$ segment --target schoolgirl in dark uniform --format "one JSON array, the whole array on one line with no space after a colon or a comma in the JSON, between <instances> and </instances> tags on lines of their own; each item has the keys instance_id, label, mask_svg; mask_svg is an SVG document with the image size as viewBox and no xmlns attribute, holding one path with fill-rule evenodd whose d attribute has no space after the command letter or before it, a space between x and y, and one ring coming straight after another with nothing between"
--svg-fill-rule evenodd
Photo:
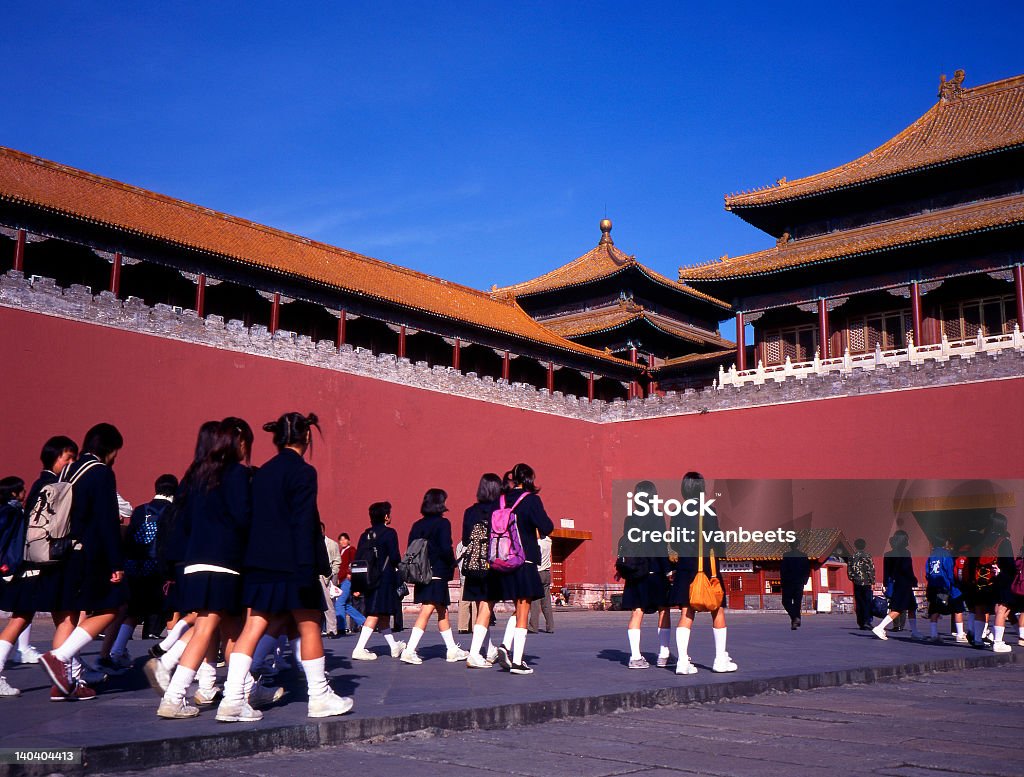
<instances>
[{"instance_id":1,"label":"schoolgirl in dark uniform","mask_svg":"<svg viewBox=\"0 0 1024 777\"><path fill-rule=\"evenodd\" d=\"M436 611L439 631L446 645L448 662L464 661L469 655L455 643L447 611L450 601L447 583L454 578L455 559L450 522L445 518L447 493L440 489L429 489L424 496L421 507L422 517L413 524L409 536L409 544L418 539L427 540L428 555L433 577L429 583L416 585L414 591L414 601L421 606L407 646L399 659L405 663L416 665L423 663L416 650L431 616Z\"/></svg>"},{"instance_id":2,"label":"schoolgirl in dark uniform","mask_svg":"<svg viewBox=\"0 0 1024 777\"><path fill-rule=\"evenodd\" d=\"M223 631L228 643L224 654L229 655L241 626L244 611L241 605L241 575L252 510L250 473L247 465L253 439L251 427L242 419L229 417L221 423L216 440L204 463L193 471L191 480L184 485L185 503L179 519L183 521L188 539L183 561L180 601L183 610L198 613L190 640L165 691L157 712L158 716L166 718L184 718L196 716L200 711L185 700L186 692L211 646L216 644L219 629ZM158 672L159 659L153 658L146 665L147 672Z\"/></svg>"},{"instance_id":3,"label":"schoolgirl in dark uniform","mask_svg":"<svg viewBox=\"0 0 1024 777\"><path fill-rule=\"evenodd\" d=\"M362 559L375 557L381 573L377 588L364 593L364 613L366 618L352 656L353 660L376 660L377 655L365 648L382 617L386 623L400 611L401 601L398 592L401 582L397 570L401 558L397 532L389 526L391 519L391 504L385 501L372 504L369 508L370 527L359 537L354 557ZM382 634L387 642L392 658L399 658L406 647L406 642L395 640L390 627L382 630Z\"/></svg>"},{"instance_id":4,"label":"schoolgirl in dark uniform","mask_svg":"<svg viewBox=\"0 0 1024 777\"><path fill-rule=\"evenodd\" d=\"M983 633L986 615L993 616L991 628L994 652L1011 652L1012 648L1004 640L1006 619L1016 604L1017 597L1012 593L1011 586L1016 574L1016 566L1007 526L1007 519L1003 514L994 513L988 528L977 545L976 556L972 561L977 564L981 556L996 556L998 571L991 585L981 588L975 587L974 600L975 620L974 624L975 638L974 644L976 648L984 648Z\"/></svg>"},{"instance_id":5,"label":"schoolgirl in dark uniform","mask_svg":"<svg viewBox=\"0 0 1024 777\"><path fill-rule=\"evenodd\" d=\"M6 537L9 532L17 536L26 521L24 510L25 482L17 476L8 476L0 480L0 524ZM2 674L8 658L14 647L14 641L21 630L21 623L12 628L10 621L0 637L0 698L20 696L20 690L10 686ZM13 574L8 575L5 567L0 572L0 609L9 609L7 602L11 597L9 591L14 584ZM4 639L9 630L13 636L9 639ZM12 621L20 616L12 614Z\"/></svg>"},{"instance_id":6,"label":"schoolgirl in dark uniform","mask_svg":"<svg viewBox=\"0 0 1024 777\"><path fill-rule=\"evenodd\" d=\"M515 511L518 530L526 561L512 572L499 575L499 582L502 600L514 601L515 614L507 626L502 645L498 649L497 661L505 668L515 674L530 674L534 671L523 660L531 602L545 595L538 570L541 559L538 536L548 536L554 529L553 523L547 514L538 493L539 489L535 484L535 472L530 466L520 462L511 471L512 488L505 496L505 505L510 507L523 497Z\"/></svg>"},{"instance_id":7,"label":"schoolgirl in dark uniform","mask_svg":"<svg viewBox=\"0 0 1024 777\"><path fill-rule=\"evenodd\" d=\"M330 565L320 530L317 506L317 472L303 457L311 444L311 430L319 425L315 414L289 413L263 427L271 433L279 453L255 472L252 481L252 523L244 561L242 604L250 608L247 621L230 657L223 697L216 718L230 723L260 720L262 715L245 701L245 689L254 651L272 616L290 612L297 626L301 642L300 657L307 681L309 700L308 717L324 717L343 714L351 710L353 700L334 695L326 678L320 623L325 606L319 576Z\"/></svg>"},{"instance_id":8,"label":"schoolgirl in dark uniform","mask_svg":"<svg viewBox=\"0 0 1024 777\"><path fill-rule=\"evenodd\" d=\"M126 602L127 592L122 584L124 572L116 482L112 467L124 442L120 433L112 424L100 423L89 430L82 446L82 456L61 473L61 481L73 481L69 536L75 542L66 559L58 564L56 573L60 578L60 588L53 606L55 622L59 624L53 639L54 649L41 657L40 665L51 679L58 692L67 695L75 694L76 689L68 671L68 664L100 633L114 621L119 607ZM95 691L85 688L75 695L80 699L95 697Z\"/></svg>"},{"instance_id":9,"label":"schoolgirl in dark uniform","mask_svg":"<svg viewBox=\"0 0 1024 777\"><path fill-rule=\"evenodd\" d=\"M889 598L889 613L872 631L879 639L886 640L885 627L894 621L901 612L906 612L911 631L911 638L917 640L922 638L917 629L916 615L917 605L914 590L918 584L909 550L909 536L906 531L898 530L890 539L891 550L884 554L883 565L883 578Z\"/></svg>"},{"instance_id":10,"label":"schoolgirl in dark uniform","mask_svg":"<svg viewBox=\"0 0 1024 777\"><path fill-rule=\"evenodd\" d=\"M668 599L670 566L667 553L667 544L643 540L643 532L665 532L664 518L654 515L652 510L646 516L628 515L624 522L623 545L620 549L620 555L646 559L647 573L639 579L628 579L624 581L621 609L631 612L627 630L627 634L630 650L629 669L647 669L650 665L640 652L640 640L643 615L658 613L658 628L659 644L658 667L668 666L670 656L669 641L671 621ZM653 496L657 494L655 484L649 481L643 481L634 487L634 493L645 493ZM635 544L629 540L631 530L640 533L641 540Z\"/></svg>"},{"instance_id":11,"label":"schoolgirl in dark uniform","mask_svg":"<svg viewBox=\"0 0 1024 777\"><path fill-rule=\"evenodd\" d=\"M681 541L669 544L678 557L668 598L668 605L681 608L680 619L676 630L677 656L676 674L694 674L698 671L689 659L688 650L695 610L689 606L689 588L699 572L701 553L703 557L704 574L711 575L711 551L714 551L717 577L725 590L720 563L724 555L723 543L705 542L697 534L702 525L704 533L720 530L717 516L706 514L702 516L688 516L683 512L671 518L671 526L675 536L685 536L694 538L692 542ZM711 670L717 672L730 672L738 670L727 651L727 631L724 600L723 605L712 613L716 656ZM681 494L684 500L699 499L706 487L704 479L698 472L688 472L681 482Z\"/></svg>"},{"instance_id":12,"label":"schoolgirl in dark uniform","mask_svg":"<svg viewBox=\"0 0 1024 777\"><path fill-rule=\"evenodd\" d=\"M464 581L463 597L466 601L478 603L477 617L473 627L473 636L466 663L468 668L490 668L497 657L497 648L491 648L486 656L482 653L485 642L489 642L489 627L494 604L503 598L502 586L496 573L489 571L484 576L470 576L463 573ZM491 515L497 507L498 500L502 492L502 480L496 473L486 473L481 478L478 486L476 503L465 510L463 520L461 540L463 547L467 546L475 526L482 525L489 531Z\"/></svg>"}]
</instances>

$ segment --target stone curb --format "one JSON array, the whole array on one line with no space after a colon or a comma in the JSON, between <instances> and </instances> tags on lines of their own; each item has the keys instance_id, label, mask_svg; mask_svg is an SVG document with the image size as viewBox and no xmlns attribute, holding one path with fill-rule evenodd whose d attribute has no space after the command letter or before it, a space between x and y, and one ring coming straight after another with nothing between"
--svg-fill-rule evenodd
<instances>
[{"instance_id":1,"label":"stone curb","mask_svg":"<svg viewBox=\"0 0 1024 777\"><path fill-rule=\"evenodd\" d=\"M682 704L703 703L754 696L770 692L787 692L885 681L932 673L1024 663L1024 653L1018 651L1008 654L987 654L876 667L866 667L698 685L684 685L599 695L456 710L370 718L345 718L296 726L254 729L233 726L218 735L146 741L83 748L83 765L65 765L56 770L53 765L0 765L0 777L42 777L46 775L80 775L92 772L140 770L177 764L240 757L281 749L306 750L396 736L421 731L455 732L477 729L497 729L638 709Z\"/></svg>"}]
</instances>

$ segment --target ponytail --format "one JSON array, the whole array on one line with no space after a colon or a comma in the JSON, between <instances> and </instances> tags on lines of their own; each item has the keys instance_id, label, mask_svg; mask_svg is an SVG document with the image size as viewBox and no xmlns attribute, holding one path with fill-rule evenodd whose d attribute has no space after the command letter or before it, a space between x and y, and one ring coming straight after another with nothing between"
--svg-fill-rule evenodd
<instances>
[{"instance_id":1,"label":"ponytail","mask_svg":"<svg viewBox=\"0 0 1024 777\"><path fill-rule=\"evenodd\" d=\"M291 445L312 445L311 429L315 428L321 432L316 413L310 413L305 415L295 412L283 414L277 421L266 422L263 426L263 430L273 434L273 443L279 450Z\"/></svg>"}]
</instances>

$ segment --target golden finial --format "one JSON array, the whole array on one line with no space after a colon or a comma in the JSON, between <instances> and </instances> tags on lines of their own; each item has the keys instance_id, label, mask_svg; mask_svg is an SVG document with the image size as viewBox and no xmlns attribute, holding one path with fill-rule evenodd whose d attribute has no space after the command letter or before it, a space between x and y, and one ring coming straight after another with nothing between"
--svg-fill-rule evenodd
<instances>
[{"instance_id":1,"label":"golden finial","mask_svg":"<svg viewBox=\"0 0 1024 777\"><path fill-rule=\"evenodd\" d=\"M601 220L599 225L602 235L598 245L610 244L614 244L610 234L612 227L612 221L606 218Z\"/></svg>"}]
</instances>

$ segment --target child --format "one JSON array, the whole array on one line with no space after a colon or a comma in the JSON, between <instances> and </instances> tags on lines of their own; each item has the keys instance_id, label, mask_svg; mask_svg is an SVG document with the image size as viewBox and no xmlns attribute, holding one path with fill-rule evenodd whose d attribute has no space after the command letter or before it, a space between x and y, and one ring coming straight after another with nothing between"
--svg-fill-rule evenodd
<instances>
[{"instance_id":1,"label":"child","mask_svg":"<svg viewBox=\"0 0 1024 777\"><path fill-rule=\"evenodd\" d=\"M378 655L365 648L382 617L386 623L400 611L401 605L398 589L401 582L397 573L398 564L401 559L397 532L389 526L391 519L391 504L385 501L372 504L369 508L370 527L360 536L355 553L357 559L374 559L381 574L375 588L363 592L365 616L357 643L352 655L352 660L376 660ZM391 628L386 628L381 632L388 644L392 658L399 658L407 646L405 642L395 640Z\"/></svg>"},{"instance_id":2,"label":"child","mask_svg":"<svg viewBox=\"0 0 1024 777\"><path fill-rule=\"evenodd\" d=\"M927 585L926 594L929 605L930 641L934 643L941 643L938 631L938 621L942 615L952 615L956 626L956 642L967 643L964 627L963 613L964 609L963 596L954 578L954 561L951 552L954 546L951 539L946 538L941 546L936 545L926 563L926 575Z\"/></svg>"}]
</instances>

